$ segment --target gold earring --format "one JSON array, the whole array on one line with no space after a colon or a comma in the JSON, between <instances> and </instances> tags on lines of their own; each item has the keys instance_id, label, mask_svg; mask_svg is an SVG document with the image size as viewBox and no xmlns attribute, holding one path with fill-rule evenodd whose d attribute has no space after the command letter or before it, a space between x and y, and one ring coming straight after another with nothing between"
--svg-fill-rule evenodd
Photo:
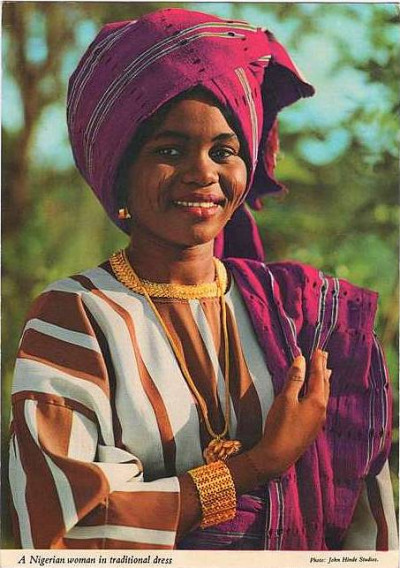
<instances>
[{"instance_id":1,"label":"gold earring","mask_svg":"<svg viewBox=\"0 0 400 568\"><path fill-rule=\"evenodd\" d=\"M118 211L118 219L121 220L126 220L131 218L131 216L126 206L125 208L120 208Z\"/></svg>"}]
</instances>

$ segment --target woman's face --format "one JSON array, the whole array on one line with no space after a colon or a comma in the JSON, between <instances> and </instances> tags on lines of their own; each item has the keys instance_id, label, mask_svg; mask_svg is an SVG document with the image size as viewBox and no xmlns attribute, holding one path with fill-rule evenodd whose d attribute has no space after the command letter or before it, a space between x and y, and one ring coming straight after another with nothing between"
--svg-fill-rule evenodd
<instances>
[{"instance_id":1,"label":"woman's face","mask_svg":"<svg viewBox=\"0 0 400 568\"><path fill-rule=\"evenodd\" d=\"M246 165L241 155L240 141L219 109L206 99L196 97L182 100L173 105L162 122L142 146L134 162L128 169L128 208L132 216L132 236L137 236L138 232L166 243L181 247L190 247L212 241L228 221L241 201L246 188L247 176Z\"/></svg>"}]
</instances>

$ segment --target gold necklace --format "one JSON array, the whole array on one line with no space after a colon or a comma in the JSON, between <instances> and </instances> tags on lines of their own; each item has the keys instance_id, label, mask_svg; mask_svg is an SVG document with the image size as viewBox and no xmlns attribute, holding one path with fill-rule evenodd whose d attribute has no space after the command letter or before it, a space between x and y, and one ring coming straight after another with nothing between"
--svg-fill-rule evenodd
<instances>
[{"instance_id":1,"label":"gold necklace","mask_svg":"<svg viewBox=\"0 0 400 568\"><path fill-rule=\"evenodd\" d=\"M224 439L228 432L230 415L229 366L229 341L227 327L226 305L224 295L227 281L226 270L222 263L214 258L216 276L213 296L199 296L203 297L221 297L221 320L224 344L224 355L225 371L224 375L225 391L225 424L221 433L216 433L212 427L209 419L207 407L190 374L183 356L180 351L150 296L151 290L153 297L172 297L165 295L167 290L176 297L177 292L181 299L193 299L194 288L201 288L203 294L206 289L202 287L210 285L190 286L180 286L169 284L162 284L150 283L139 278L130 264L125 251L115 252L110 259L112 270L119 281L130 289L144 296L161 326L170 344L184 377L202 412L206 428L212 439L202 454L207 464L220 460L225 460L241 450L241 443L236 440L230 440ZM190 298L185 295L189 292ZM223 278L224 284L220 282Z\"/></svg>"},{"instance_id":2,"label":"gold necklace","mask_svg":"<svg viewBox=\"0 0 400 568\"><path fill-rule=\"evenodd\" d=\"M222 296L226 292L228 279L226 270L222 262L217 259L214 260L216 271L216 278L215 282L196 285L184 285L168 283L155 283L144 279L140 279L134 271L128 260L125 250L122 250L115 253L111 256L110 261L113 271L119 281L134 292L144 295L145 289L150 297L165 298L170 298L184 300L188 300L218 297ZM219 280L220 285L216 284Z\"/></svg>"}]
</instances>

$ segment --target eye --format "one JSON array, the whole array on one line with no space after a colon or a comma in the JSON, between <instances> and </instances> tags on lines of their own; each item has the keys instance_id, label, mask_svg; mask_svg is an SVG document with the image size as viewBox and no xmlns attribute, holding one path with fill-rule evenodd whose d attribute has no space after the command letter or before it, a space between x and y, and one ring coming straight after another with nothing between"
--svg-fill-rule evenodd
<instances>
[{"instance_id":1,"label":"eye","mask_svg":"<svg viewBox=\"0 0 400 568\"><path fill-rule=\"evenodd\" d=\"M237 154L236 150L230 147L224 147L226 146L222 147L214 148L210 153L211 158L217 162L223 162L227 161L230 157L234 156L238 155Z\"/></svg>"},{"instance_id":2,"label":"eye","mask_svg":"<svg viewBox=\"0 0 400 568\"><path fill-rule=\"evenodd\" d=\"M162 148L157 148L155 151L156 154L160 156L170 158L174 158L180 156L181 154L180 150L175 147L164 147Z\"/></svg>"}]
</instances>

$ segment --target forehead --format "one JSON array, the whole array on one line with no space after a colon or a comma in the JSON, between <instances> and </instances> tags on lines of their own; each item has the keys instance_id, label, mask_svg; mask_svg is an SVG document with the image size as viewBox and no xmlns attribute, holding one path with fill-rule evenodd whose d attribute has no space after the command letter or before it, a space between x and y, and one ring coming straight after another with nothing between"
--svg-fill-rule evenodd
<instances>
[{"instance_id":1,"label":"forehead","mask_svg":"<svg viewBox=\"0 0 400 568\"><path fill-rule=\"evenodd\" d=\"M221 110L213 102L201 97L189 98L177 101L172 104L162 119L154 125L152 138L156 138L168 133L177 132L190 136L203 135L213 138L222 134L235 134Z\"/></svg>"}]
</instances>

